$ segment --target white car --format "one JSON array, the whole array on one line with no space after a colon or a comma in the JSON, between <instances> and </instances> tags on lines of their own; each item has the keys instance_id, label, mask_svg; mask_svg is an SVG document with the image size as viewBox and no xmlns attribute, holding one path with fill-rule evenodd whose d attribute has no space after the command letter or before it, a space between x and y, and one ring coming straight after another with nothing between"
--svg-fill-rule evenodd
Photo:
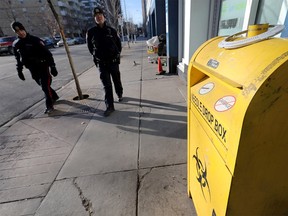
<instances>
[{"instance_id":1,"label":"white car","mask_svg":"<svg viewBox=\"0 0 288 216\"><path fill-rule=\"evenodd\" d=\"M60 47L64 45L63 39L62 39L56 43L57 47Z\"/></svg>"},{"instance_id":2,"label":"white car","mask_svg":"<svg viewBox=\"0 0 288 216\"><path fill-rule=\"evenodd\" d=\"M75 40L71 38L66 38L66 41L68 46L73 45L75 44ZM64 45L63 39L61 39L61 40L57 42L57 46L60 47Z\"/></svg>"},{"instance_id":3,"label":"white car","mask_svg":"<svg viewBox=\"0 0 288 216\"><path fill-rule=\"evenodd\" d=\"M71 45L75 45L75 40L72 38L66 38L66 41L69 46Z\"/></svg>"}]
</instances>

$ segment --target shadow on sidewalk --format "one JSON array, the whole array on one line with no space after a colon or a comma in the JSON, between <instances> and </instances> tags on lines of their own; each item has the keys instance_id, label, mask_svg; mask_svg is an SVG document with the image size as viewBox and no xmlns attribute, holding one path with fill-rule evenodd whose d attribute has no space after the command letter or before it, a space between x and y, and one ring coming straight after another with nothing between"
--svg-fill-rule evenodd
<instances>
[{"instance_id":1,"label":"shadow on sidewalk","mask_svg":"<svg viewBox=\"0 0 288 216\"><path fill-rule=\"evenodd\" d=\"M97 109L103 100L90 98L79 102L75 102L67 100L61 100L57 101L57 105L55 111L48 115L53 118L58 118L62 116L71 116L85 120L103 122L110 124L119 129L127 132L138 133L149 135L182 139L186 139L186 126L187 128L186 106L184 106L156 101L128 97L124 97L123 103L115 103L116 111L108 117L103 117L103 109ZM58 105L59 109L56 109ZM122 105L122 108L119 106ZM134 107L134 109L130 109Z\"/></svg>"},{"instance_id":2,"label":"shadow on sidewalk","mask_svg":"<svg viewBox=\"0 0 288 216\"><path fill-rule=\"evenodd\" d=\"M186 105L183 106L175 104L170 104L162 102L149 100L144 100L136 98L128 97L124 97L124 99L121 103L125 104L126 108L117 110L110 116L107 118L99 117L95 115L93 116L93 120L103 121L107 123L114 124L119 129L127 132L138 133L162 137L167 137L181 139L186 139L187 136L186 133L187 124ZM136 110L131 111L131 107L137 108L137 112Z\"/></svg>"},{"instance_id":3,"label":"shadow on sidewalk","mask_svg":"<svg viewBox=\"0 0 288 216\"><path fill-rule=\"evenodd\" d=\"M125 104L129 104L129 103L133 104L133 102L138 102L138 106L143 108L144 107L159 109L175 111L186 112L186 106L182 106L174 104L166 103L159 101L155 101L144 99L135 98L129 97L124 97L123 103L124 102Z\"/></svg>"},{"instance_id":4,"label":"shadow on sidewalk","mask_svg":"<svg viewBox=\"0 0 288 216\"><path fill-rule=\"evenodd\" d=\"M132 121L135 117L135 113L130 112L121 110L118 115L128 116L125 121L125 125L118 125L117 128L124 131L134 133L139 133L154 136L169 138L183 139L184 140L187 138L186 129L187 131L186 116L175 115L147 113L139 113L139 121L136 126Z\"/></svg>"},{"instance_id":5,"label":"shadow on sidewalk","mask_svg":"<svg viewBox=\"0 0 288 216\"><path fill-rule=\"evenodd\" d=\"M63 100L58 100L55 104L55 111L48 115L51 117L62 116L68 115L83 114L94 114L98 109L92 106L85 100L80 100L82 101L74 102L69 100L65 100L65 99Z\"/></svg>"}]
</instances>

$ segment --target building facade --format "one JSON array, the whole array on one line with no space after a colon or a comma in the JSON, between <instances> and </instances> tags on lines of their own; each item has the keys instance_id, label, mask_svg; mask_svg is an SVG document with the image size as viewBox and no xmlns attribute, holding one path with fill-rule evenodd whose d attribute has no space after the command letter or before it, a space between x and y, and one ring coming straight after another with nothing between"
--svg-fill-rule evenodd
<instances>
[{"instance_id":1,"label":"building facade","mask_svg":"<svg viewBox=\"0 0 288 216\"><path fill-rule=\"evenodd\" d=\"M143 4L146 12L145 25L149 37L166 33L167 39L167 56L169 64L168 71L177 74L186 81L187 73L189 62L193 54L199 46L209 39L218 36L231 35L247 29L249 25L264 23L268 23L272 25L279 24L285 25L286 28L276 37L288 37L288 0L200 0L143 0Z\"/></svg>"},{"instance_id":2,"label":"building facade","mask_svg":"<svg viewBox=\"0 0 288 216\"><path fill-rule=\"evenodd\" d=\"M10 24L14 21L20 21L25 27L28 32L34 35L41 37L50 36L48 37L60 36L58 25L46 0L2 0L0 3L1 18L0 16L0 36L7 36L14 35L14 33L11 29ZM87 29L95 25L95 22L92 13L93 8L99 6L103 8L108 20L113 21L114 14L111 15L110 12L114 10L113 5L118 6L117 11L121 11L120 0L111 0L107 1L101 0L51 0L52 3L58 15L66 37L79 37L77 36L85 37ZM118 20L118 16L116 16L115 20ZM112 17L109 17L109 13Z\"/></svg>"}]
</instances>

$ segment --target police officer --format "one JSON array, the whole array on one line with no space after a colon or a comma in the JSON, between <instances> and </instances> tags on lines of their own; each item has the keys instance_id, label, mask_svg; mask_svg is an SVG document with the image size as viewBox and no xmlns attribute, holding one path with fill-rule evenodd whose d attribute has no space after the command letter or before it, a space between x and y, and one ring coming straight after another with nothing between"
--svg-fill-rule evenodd
<instances>
[{"instance_id":1,"label":"police officer","mask_svg":"<svg viewBox=\"0 0 288 216\"><path fill-rule=\"evenodd\" d=\"M93 55L93 59L96 66L99 67L100 78L104 87L105 95L105 99L106 109L104 112L104 116L108 116L115 110L114 107L113 89L112 87L111 76L113 81L115 90L118 97L118 102L122 101L123 89L121 81L119 68L120 60L120 55L122 48L120 39L117 34L116 30L106 24L104 16L103 11L100 7L96 7L93 11L94 18L97 25L88 30L86 39L89 52Z\"/></svg>"},{"instance_id":2,"label":"police officer","mask_svg":"<svg viewBox=\"0 0 288 216\"><path fill-rule=\"evenodd\" d=\"M25 79L24 75L22 71L24 66L29 70L33 78L39 86L40 85L45 95L46 101L46 108L45 113L50 113L54 110L53 103L60 98L55 91L51 88L52 78L50 72L53 76L57 76L58 73L55 65L53 57L51 53L45 46L44 42L39 38L31 35L27 33L23 25L19 22L14 21L16 22L12 22L11 27L18 37L13 43L14 54L17 62L17 70L19 78L24 81ZM50 66L50 71L48 70Z\"/></svg>"}]
</instances>

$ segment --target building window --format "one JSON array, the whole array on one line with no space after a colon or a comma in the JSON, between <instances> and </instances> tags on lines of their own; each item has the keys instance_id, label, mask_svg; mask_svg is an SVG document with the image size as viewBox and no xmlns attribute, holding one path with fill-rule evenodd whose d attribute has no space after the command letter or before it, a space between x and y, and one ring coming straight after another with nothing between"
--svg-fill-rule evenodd
<instances>
[{"instance_id":1,"label":"building window","mask_svg":"<svg viewBox=\"0 0 288 216\"><path fill-rule=\"evenodd\" d=\"M231 35L236 33L242 31L247 1L248 0L222 0L221 12L220 17L218 35L220 36L227 35Z\"/></svg>"},{"instance_id":2,"label":"building window","mask_svg":"<svg viewBox=\"0 0 288 216\"><path fill-rule=\"evenodd\" d=\"M257 24L267 23L272 24L277 24L278 22L280 11L282 6L283 0L274 1L268 0L270 1L265 0L261 0L263 1L260 1L256 21Z\"/></svg>"},{"instance_id":3,"label":"building window","mask_svg":"<svg viewBox=\"0 0 288 216\"><path fill-rule=\"evenodd\" d=\"M285 29L277 36L283 37L287 37L288 35L287 26L288 28L288 12L287 14L288 8L288 0L281 0L275 1L267 0L263 0L261 1L260 1L257 15L256 19L256 23L258 24L265 23L269 23L270 25L283 24L285 25Z\"/></svg>"}]
</instances>

